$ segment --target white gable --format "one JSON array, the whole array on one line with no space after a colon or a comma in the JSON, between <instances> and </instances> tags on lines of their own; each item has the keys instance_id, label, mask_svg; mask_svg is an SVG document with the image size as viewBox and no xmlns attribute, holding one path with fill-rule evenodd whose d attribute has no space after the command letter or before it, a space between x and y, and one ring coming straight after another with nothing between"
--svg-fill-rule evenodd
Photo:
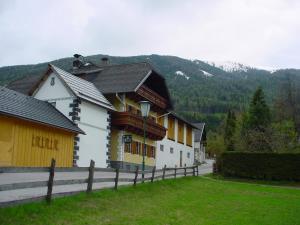
<instances>
[{"instance_id":1,"label":"white gable","mask_svg":"<svg viewBox=\"0 0 300 225\"><path fill-rule=\"evenodd\" d=\"M33 96L38 99L42 100L61 99L66 98L75 97L73 93L68 89L58 76L58 75L52 72L47 78L41 85L34 93Z\"/></svg>"}]
</instances>

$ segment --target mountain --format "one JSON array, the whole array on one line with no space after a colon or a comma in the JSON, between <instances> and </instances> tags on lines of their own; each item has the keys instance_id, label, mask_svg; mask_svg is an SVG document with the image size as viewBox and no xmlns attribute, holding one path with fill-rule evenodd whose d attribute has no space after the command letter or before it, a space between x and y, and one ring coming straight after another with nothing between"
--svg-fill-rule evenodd
<instances>
[{"instance_id":1,"label":"mountain","mask_svg":"<svg viewBox=\"0 0 300 225\"><path fill-rule=\"evenodd\" d=\"M265 91L268 103L272 104L277 95L280 94L282 84L288 80L292 80L295 85L300 81L300 70L294 69L283 69L274 71L270 71L256 68L237 63L225 63L207 62L199 60L188 60L174 56L146 55L126 57L120 57L104 55L94 55L85 57L86 60L96 63L100 63L102 57L108 57L111 64L119 64L146 61L153 65L156 70L165 77L170 90L170 93L177 113L194 122L202 121L207 122L209 127L213 129L220 123L228 109L243 110L249 102L250 97L258 86L261 86ZM12 81L25 76L35 76L44 73L47 67L48 62L32 65L24 65L0 67L0 85L5 85ZM73 57L60 59L50 62L51 63L66 70L71 70Z\"/></svg>"}]
</instances>

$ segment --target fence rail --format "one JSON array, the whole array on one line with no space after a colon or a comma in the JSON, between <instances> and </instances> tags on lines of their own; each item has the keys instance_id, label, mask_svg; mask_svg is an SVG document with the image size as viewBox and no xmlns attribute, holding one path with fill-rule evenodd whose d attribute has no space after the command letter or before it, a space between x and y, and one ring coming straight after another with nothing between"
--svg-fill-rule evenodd
<instances>
[{"instance_id":1,"label":"fence rail","mask_svg":"<svg viewBox=\"0 0 300 225\"><path fill-rule=\"evenodd\" d=\"M95 163L92 159L89 167L83 167L65 168L55 167L55 161L56 160L52 159L50 167L38 167L34 168L24 167L15 168L5 167L0 168L0 173L42 173L49 172L49 179L45 181L20 182L16 183L4 184L0 185L0 191L6 191L22 189L43 187L47 187L47 194L43 197L46 197L47 202L51 202L53 186L67 185L82 184L87 184L86 192L88 193L93 190L93 184L100 183L110 183L114 184L114 189L118 189L119 183L131 183L135 185L140 182L148 181L153 182L160 179L163 180L170 177L176 178L178 176L187 176L189 175L198 176L198 166L182 167L167 168L166 165L161 169L157 170L155 166L152 170L141 171L138 166L135 171L130 171L121 169L103 168L98 168L94 167ZM70 173L77 172L87 172L87 178L79 179L63 179L55 180L54 177L56 172L66 172ZM111 177L107 177L97 178L94 177L95 172L111 172ZM126 177L120 177L120 173L134 174L134 177L130 178ZM147 177L141 178L138 176L143 174Z\"/></svg>"}]
</instances>

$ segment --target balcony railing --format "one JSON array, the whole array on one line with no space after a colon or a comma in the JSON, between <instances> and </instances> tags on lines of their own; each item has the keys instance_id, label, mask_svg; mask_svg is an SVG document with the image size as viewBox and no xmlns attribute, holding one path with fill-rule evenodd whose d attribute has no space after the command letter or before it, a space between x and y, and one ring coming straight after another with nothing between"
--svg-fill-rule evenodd
<instances>
[{"instance_id":1,"label":"balcony railing","mask_svg":"<svg viewBox=\"0 0 300 225\"><path fill-rule=\"evenodd\" d=\"M143 119L141 116L135 115L129 112L114 112L112 116L112 125L117 127L131 132L142 136L143 134ZM150 119L147 119L146 124L146 137L151 139L154 140L161 140L165 137L166 133L166 128L156 123Z\"/></svg>"},{"instance_id":2,"label":"balcony railing","mask_svg":"<svg viewBox=\"0 0 300 225\"><path fill-rule=\"evenodd\" d=\"M147 99L153 103L154 104L158 106L163 109L166 109L167 107L167 100L149 88L144 85L142 85L137 91L138 94L143 97Z\"/></svg>"}]
</instances>

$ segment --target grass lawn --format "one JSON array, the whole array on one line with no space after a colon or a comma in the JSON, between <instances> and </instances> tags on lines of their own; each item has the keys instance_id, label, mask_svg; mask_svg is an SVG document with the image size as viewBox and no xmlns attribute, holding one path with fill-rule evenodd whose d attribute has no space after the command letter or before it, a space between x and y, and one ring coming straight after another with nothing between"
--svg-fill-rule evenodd
<instances>
[{"instance_id":1,"label":"grass lawn","mask_svg":"<svg viewBox=\"0 0 300 225\"><path fill-rule=\"evenodd\" d=\"M175 180L168 180L144 184L140 184L136 187L122 187L118 191L108 190L97 191L89 195L81 194L75 196L55 199L51 205L42 202L16 206L7 208L0 208L0 224L6 225L13 224L40 224L44 225L49 224L126 224L130 225L139 224L179 224L177 225L188 224L194 225L201 224L217 225L217 224L240 225L254 224L259 225L300 225L300 189L284 187L277 187L255 184L221 180L204 177L188 177Z\"/></svg>"}]
</instances>

